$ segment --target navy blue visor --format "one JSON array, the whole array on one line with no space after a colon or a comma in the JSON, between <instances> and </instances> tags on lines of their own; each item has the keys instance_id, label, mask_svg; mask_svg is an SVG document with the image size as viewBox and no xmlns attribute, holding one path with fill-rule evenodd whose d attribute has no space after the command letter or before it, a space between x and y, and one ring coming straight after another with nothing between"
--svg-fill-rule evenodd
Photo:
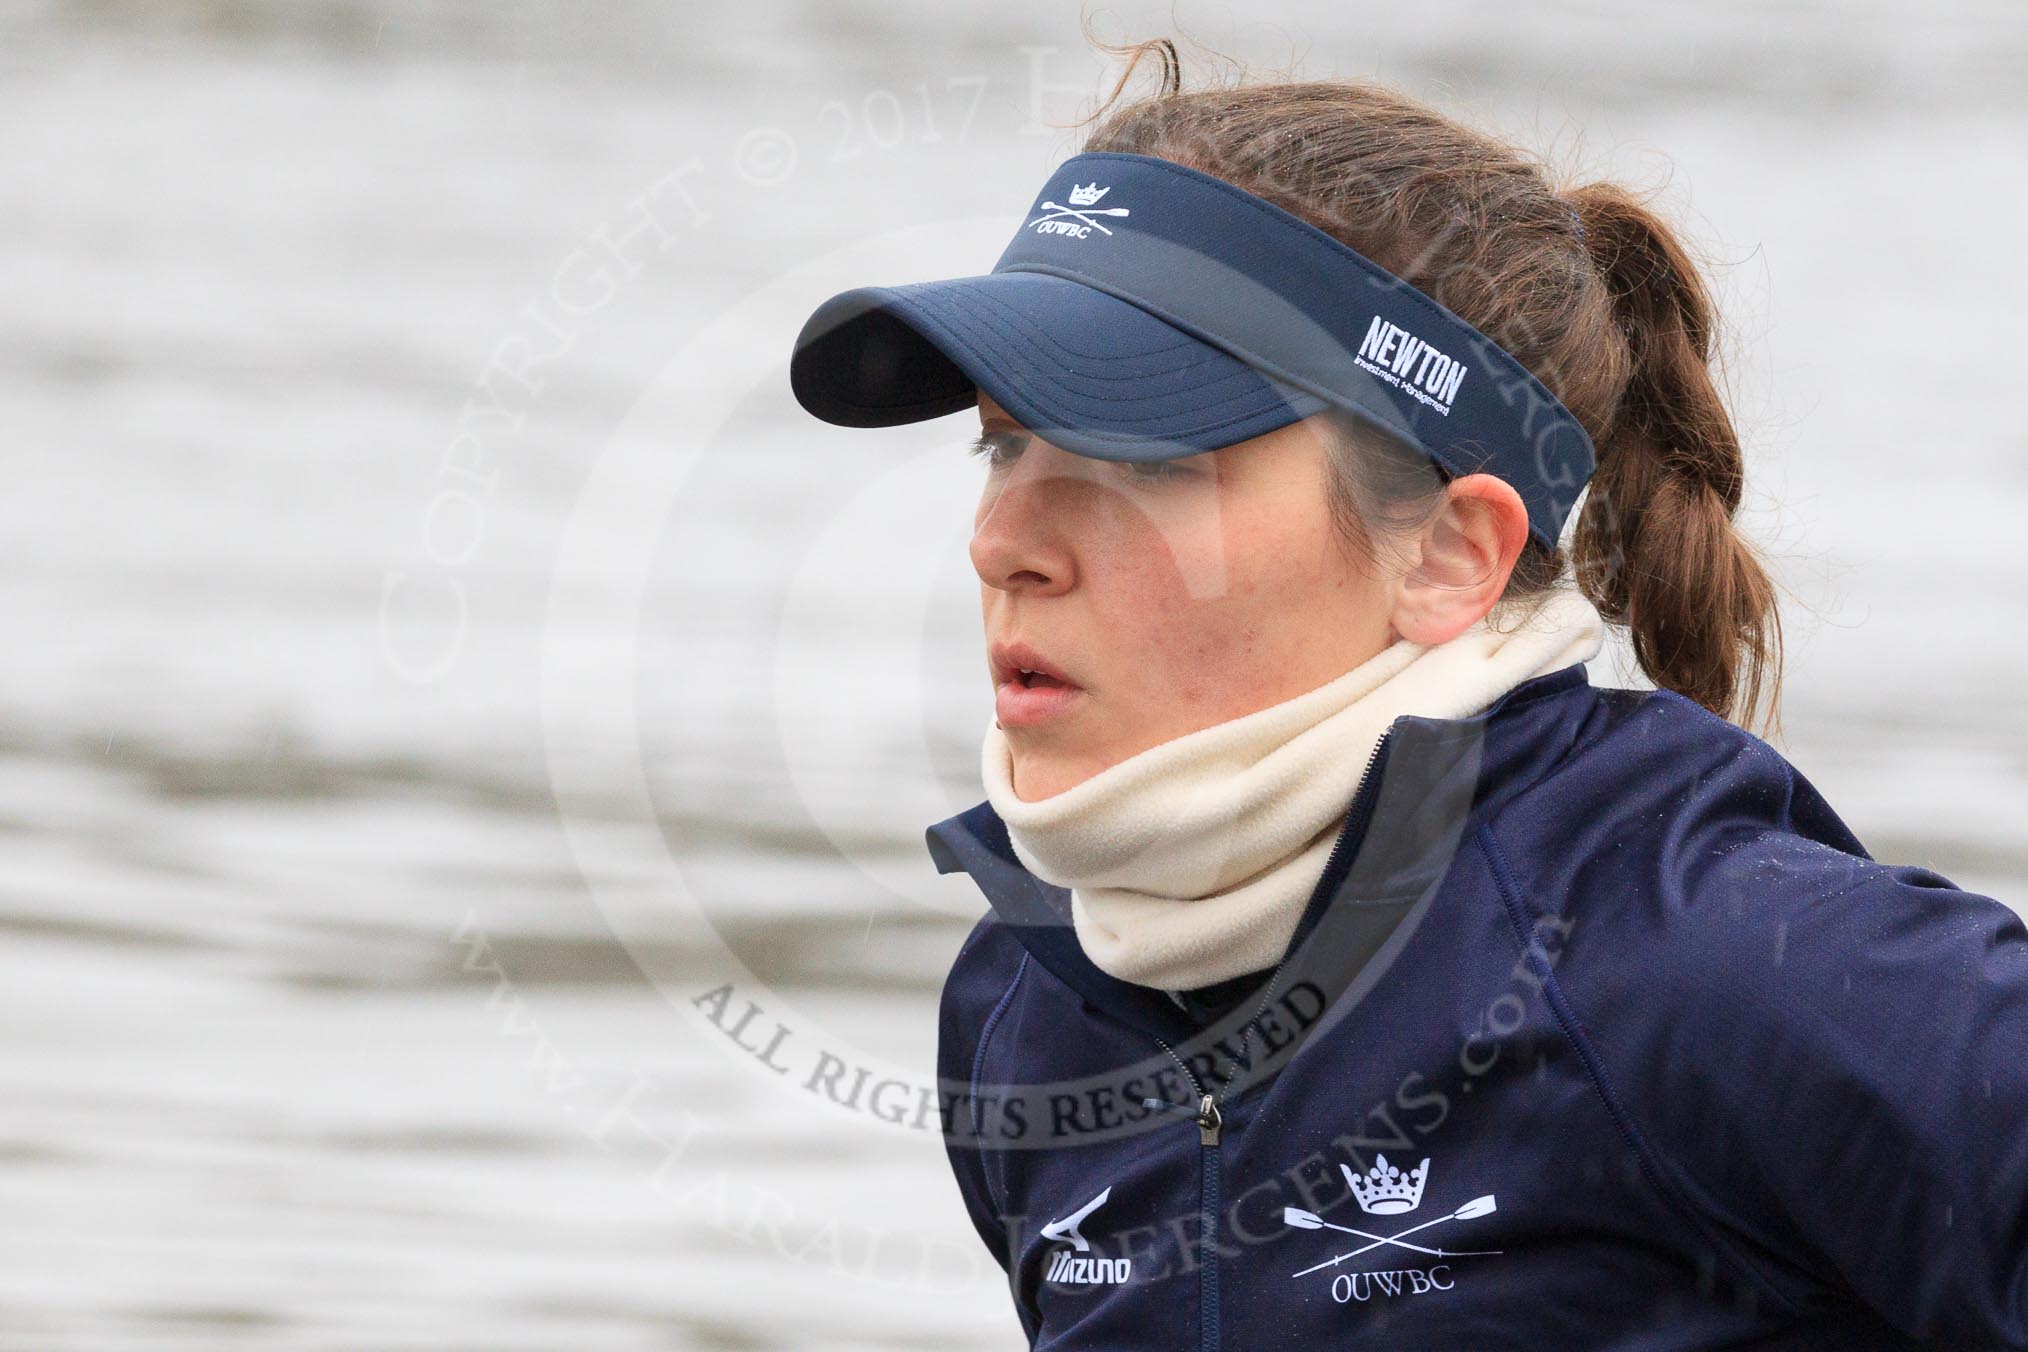
<instances>
[{"instance_id":1,"label":"navy blue visor","mask_svg":"<svg viewBox=\"0 0 2028 1352\"><path fill-rule=\"evenodd\" d=\"M1427 455L1449 477L1487 471L1513 485L1528 508L1531 533L1551 550L1596 461L1590 438L1569 411L1517 360L1441 304L1308 222L1221 179L1154 156L1087 151L1058 165L990 274L846 291L820 304L797 337L789 375L798 403L824 422L857 427L899 426L972 408L982 389L1033 434L1069 452L1112 461L1157 461L1218 449L1335 408Z\"/></svg>"}]
</instances>

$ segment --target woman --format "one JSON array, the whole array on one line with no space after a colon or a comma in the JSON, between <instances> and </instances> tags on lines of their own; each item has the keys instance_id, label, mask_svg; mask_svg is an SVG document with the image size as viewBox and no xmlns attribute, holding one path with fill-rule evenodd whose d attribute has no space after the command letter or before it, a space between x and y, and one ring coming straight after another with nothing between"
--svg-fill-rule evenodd
<instances>
[{"instance_id":1,"label":"woman","mask_svg":"<svg viewBox=\"0 0 2028 1352\"><path fill-rule=\"evenodd\" d=\"M1611 183L1557 193L1540 165L1398 94L1343 81L1178 92L1173 49L1155 42L1169 77L1155 96L1111 111L1045 187L990 275L844 293L811 316L791 366L798 399L830 422L879 427L976 408L988 470L972 541L997 704L981 757L987 801L928 830L939 870L967 869L990 901L945 982L939 1044L949 1157L974 1225L1007 1271L1021 1326L1034 1347L1824 1348L2028 1346L2028 936L2011 910L1918 867L1877 864L1795 767L1741 725L1780 685L1774 586L1731 522L1743 487L1740 443L1710 375L1713 314L1704 282L1665 222ZM1624 625L1655 691L1594 688L1585 673L1609 623Z\"/></svg>"}]
</instances>

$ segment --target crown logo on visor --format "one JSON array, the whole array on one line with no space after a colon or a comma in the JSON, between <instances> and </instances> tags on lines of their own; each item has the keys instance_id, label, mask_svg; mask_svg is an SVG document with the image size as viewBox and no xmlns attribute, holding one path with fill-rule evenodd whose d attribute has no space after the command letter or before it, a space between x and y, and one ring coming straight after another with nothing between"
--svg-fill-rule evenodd
<instances>
[{"instance_id":1,"label":"crown logo on visor","mask_svg":"<svg viewBox=\"0 0 2028 1352\"><path fill-rule=\"evenodd\" d=\"M1095 204L1110 190L1109 186L1104 188L1099 187L1095 181L1088 185L1073 185L1070 192L1070 203L1075 206L1085 206Z\"/></svg>"}]
</instances>

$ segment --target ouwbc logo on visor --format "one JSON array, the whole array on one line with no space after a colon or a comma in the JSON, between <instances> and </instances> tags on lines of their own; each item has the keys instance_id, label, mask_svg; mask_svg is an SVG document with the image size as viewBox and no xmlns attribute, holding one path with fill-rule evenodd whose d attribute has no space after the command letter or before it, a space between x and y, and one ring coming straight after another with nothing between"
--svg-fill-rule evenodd
<instances>
[{"instance_id":1,"label":"ouwbc logo on visor","mask_svg":"<svg viewBox=\"0 0 2028 1352\"><path fill-rule=\"evenodd\" d=\"M1569 511L1595 468L1595 450L1581 425L1539 380L1502 348L1431 297L1300 218L1221 179L1160 158L1120 152L1089 152L1067 159L1051 176L992 273L1038 273L1072 280L1124 300L1272 378L1401 437L1454 475L1488 471L1514 485L1528 507L1532 532L1553 548Z\"/></svg>"},{"instance_id":2,"label":"ouwbc logo on visor","mask_svg":"<svg viewBox=\"0 0 2028 1352\"><path fill-rule=\"evenodd\" d=\"M1040 205L1045 214L1031 223L1031 227L1041 233L1070 235L1081 239L1095 231L1105 235L1113 232L1096 218L1103 216L1124 217L1131 214L1130 209L1123 207L1102 208L1095 205L1110 189L1093 184L1082 187L1073 187L1068 194L1071 205L1066 207L1045 200Z\"/></svg>"}]
</instances>

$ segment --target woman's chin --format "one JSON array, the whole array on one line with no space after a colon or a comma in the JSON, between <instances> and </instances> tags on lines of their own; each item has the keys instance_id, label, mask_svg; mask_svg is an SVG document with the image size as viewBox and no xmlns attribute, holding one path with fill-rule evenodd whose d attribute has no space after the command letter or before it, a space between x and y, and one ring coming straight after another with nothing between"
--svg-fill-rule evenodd
<instances>
[{"instance_id":1,"label":"woman's chin","mask_svg":"<svg viewBox=\"0 0 2028 1352\"><path fill-rule=\"evenodd\" d=\"M1071 767L1057 758L1046 755L1021 756L1016 754L1011 779L1016 798L1025 803L1033 803L1056 796L1090 777L1090 770Z\"/></svg>"},{"instance_id":2,"label":"woman's chin","mask_svg":"<svg viewBox=\"0 0 2028 1352\"><path fill-rule=\"evenodd\" d=\"M1099 774L1113 762L1080 738L1032 737L1016 733L1008 736L1010 779L1015 797L1023 802L1035 802L1058 795Z\"/></svg>"}]
</instances>

